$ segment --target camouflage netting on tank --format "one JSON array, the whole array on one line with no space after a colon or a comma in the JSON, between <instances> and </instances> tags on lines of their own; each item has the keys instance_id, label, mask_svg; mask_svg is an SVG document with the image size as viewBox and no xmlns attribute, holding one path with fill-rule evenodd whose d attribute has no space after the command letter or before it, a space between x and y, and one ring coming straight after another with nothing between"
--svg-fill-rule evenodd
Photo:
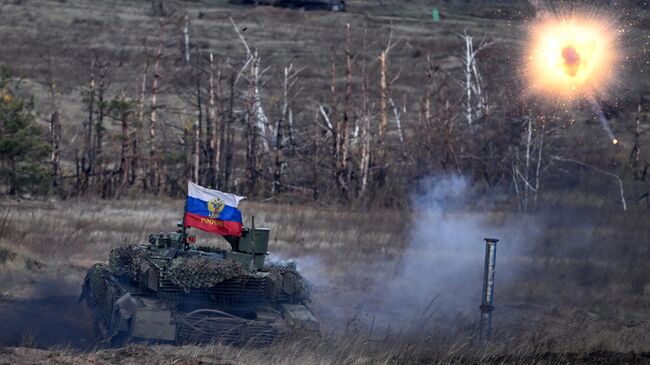
<instances>
[{"instance_id":1,"label":"camouflage netting on tank","mask_svg":"<svg viewBox=\"0 0 650 365\"><path fill-rule=\"evenodd\" d=\"M136 246L124 246L122 247L118 247L111 250L109 262L110 270L118 274L126 273L131 280L136 280L140 268L144 261L151 257L151 252L144 247Z\"/></svg>"},{"instance_id":2,"label":"camouflage netting on tank","mask_svg":"<svg viewBox=\"0 0 650 365\"><path fill-rule=\"evenodd\" d=\"M88 271L84 280L83 290L81 299L87 300L95 306L98 310L99 318L103 320L110 320L112 305L113 301L121 294L119 288L115 285L111 279L111 271L106 264L94 264Z\"/></svg>"},{"instance_id":3,"label":"camouflage netting on tank","mask_svg":"<svg viewBox=\"0 0 650 365\"><path fill-rule=\"evenodd\" d=\"M176 284L185 289L206 288L211 288L222 282L232 278L248 275L248 273L243 269L239 263L227 260L216 260L204 257L191 257L189 258L183 258L175 259L168 271L168 275L174 280Z\"/></svg>"},{"instance_id":4,"label":"camouflage netting on tank","mask_svg":"<svg viewBox=\"0 0 650 365\"><path fill-rule=\"evenodd\" d=\"M294 284L293 293L293 298L296 300L308 300L309 294L309 284L307 281L297 270L296 264L294 262L282 263L275 263L271 262L265 266L264 271L268 272L273 281L280 282L285 276L291 276Z\"/></svg>"}]
</instances>

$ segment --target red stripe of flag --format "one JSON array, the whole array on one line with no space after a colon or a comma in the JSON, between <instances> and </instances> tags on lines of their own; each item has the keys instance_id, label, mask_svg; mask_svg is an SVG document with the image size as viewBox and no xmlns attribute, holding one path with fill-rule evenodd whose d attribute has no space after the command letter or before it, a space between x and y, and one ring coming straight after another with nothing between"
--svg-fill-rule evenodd
<instances>
[{"instance_id":1,"label":"red stripe of flag","mask_svg":"<svg viewBox=\"0 0 650 365\"><path fill-rule=\"evenodd\" d=\"M207 232L228 236L241 236L242 228L243 227L242 223L231 221L226 221L202 216L192 213L186 212L184 223L188 227L192 227L200 229Z\"/></svg>"}]
</instances>

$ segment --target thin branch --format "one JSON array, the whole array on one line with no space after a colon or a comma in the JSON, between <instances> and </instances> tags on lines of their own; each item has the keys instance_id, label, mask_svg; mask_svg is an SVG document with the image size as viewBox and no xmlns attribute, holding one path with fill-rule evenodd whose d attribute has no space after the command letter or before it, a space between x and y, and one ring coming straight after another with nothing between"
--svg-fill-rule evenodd
<instances>
[{"instance_id":1,"label":"thin branch","mask_svg":"<svg viewBox=\"0 0 650 365\"><path fill-rule=\"evenodd\" d=\"M319 110L324 119L327 124L326 126L323 125L317 122L319 125L325 129L329 130L330 133L333 133L334 128L331 122L329 117L325 111L322 105L319 105Z\"/></svg>"},{"instance_id":2,"label":"thin branch","mask_svg":"<svg viewBox=\"0 0 650 365\"><path fill-rule=\"evenodd\" d=\"M576 160L565 158L558 156L552 156L551 158L555 159L555 160L574 163L584 167L586 167L598 172L614 178L617 182L619 186L621 200L624 212L627 210L627 206L624 194L623 182L618 175L611 172L606 171L594 166L592 166L583 162Z\"/></svg>"}]
</instances>

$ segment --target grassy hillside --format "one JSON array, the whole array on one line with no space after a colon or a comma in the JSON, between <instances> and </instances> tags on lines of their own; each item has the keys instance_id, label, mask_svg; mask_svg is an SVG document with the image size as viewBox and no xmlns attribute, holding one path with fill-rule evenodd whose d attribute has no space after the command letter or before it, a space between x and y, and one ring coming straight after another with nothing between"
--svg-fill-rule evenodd
<instances>
[{"instance_id":1,"label":"grassy hillside","mask_svg":"<svg viewBox=\"0 0 650 365\"><path fill-rule=\"evenodd\" d=\"M291 63L304 70L299 75L300 93L297 98L296 120L312 119L316 106L328 101L331 61L339 63L339 79L343 80L345 24L350 23L352 28L353 48L359 62L365 60L370 73L374 73L378 54L385 46L391 33L397 45L390 55L389 66L393 76L399 75L392 92L399 105L405 109L404 121L412 123L418 112L426 55L430 54L438 66L453 73L458 71L463 53L463 40L457 35L465 31L479 39L484 36L499 43L483 62L489 88L497 92L517 77L518 57L525 29L522 22L535 14L534 8L524 2L486 5L482 1L465 5L443 2L437 4L426 1L348 1L348 13L337 13L237 5L225 0L215 1L198 0L194 1L166 1L167 18L164 32L166 61L162 71L162 82L169 119L179 119L171 113L172 108L188 109L187 105L172 85L182 64L182 15L187 13L190 20L190 36L193 52L214 52L217 62L225 65L244 61L245 51L227 18L234 18L253 49L259 50L263 67L268 67L263 97L268 109L277 107L281 86L279 80L283 68ZM48 83L55 82L61 94L58 100L63 110L64 134L69 141L79 130L84 115L81 93L89 78L90 60L95 52L109 62L109 87L115 95L123 90L133 95L139 94L139 81L146 44L150 56L158 43L160 28L149 1L27 0L23 1L4 1L0 6L0 42L3 48L0 61L18 71L36 95L37 106L45 112L51 110L46 92ZM638 51L647 45L648 22L643 5L626 4L602 10L624 24L632 24L622 41L630 60L622 81L608 97L608 104L620 104L625 108L635 106L650 88L647 75L649 66ZM614 124L616 131L626 135L630 133L628 109ZM434 23L430 17L434 5L442 11L442 22ZM371 88L375 89L379 75L370 74Z\"/></svg>"},{"instance_id":2,"label":"grassy hillside","mask_svg":"<svg viewBox=\"0 0 650 365\"><path fill-rule=\"evenodd\" d=\"M399 93L416 91L424 69L424 59L429 52L446 67L451 68L461 65L455 57L462 53L462 41L456 34L465 30L480 37L487 34L498 39L512 40L520 30L504 19L478 18L460 14L443 13L444 23L435 24L430 19L431 6L424 2L390 2L350 1L348 13L310 12L277 8L234 5L225 1L208 1L167 2L171 21L165 28L165 54L171 56L163 73L163 84L173 82L173 74L182 64L182 15L187 11L191 21L190 33L193 50L216 53L217 62L244 61L245 51L227 18L232 17L242 29L251 46L259 51L264 66L270 66L267 76L271 89L263 94L271 105L281 89L277 79L285 66L292 62L304 70L300 76L303 91L301 97L311 107L326 100L330 81L330 65L332 61L344 62L345 23L352 24L355 52L362 52L363 34L367 31L368 62L375 63L378 52L385 46L392 28L398 45L391 60L391 68L402 71L398 87ZM126 88L134 93L140 88L137 79L142 69L145 42L150 52L157 46L160 28L148 1L37 1L3 4L0 13L3 50L0 61L19 70L21 75L35 85L40 101L45 98L44 88L51 77L58 84L62 94L66 121L71 125L83 118L80 92L89 78L91 53L96 52L111 60L110 80L111 88L117 91ZM168 98L174 99L175 90L166 86ZM409 106L419 101L408 100Z\"/></svg>"}]
</instances>

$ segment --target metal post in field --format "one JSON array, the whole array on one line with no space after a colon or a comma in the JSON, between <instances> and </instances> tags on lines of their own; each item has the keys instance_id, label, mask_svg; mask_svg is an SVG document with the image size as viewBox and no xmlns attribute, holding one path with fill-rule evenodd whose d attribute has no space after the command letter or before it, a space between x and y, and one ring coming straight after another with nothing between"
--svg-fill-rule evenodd
<instances>
[{"instance_id":1,"label":"metal post in field","mask_svg":"<svg viewBox=\"0 0 650 365\"><path fill-rule=\"evenodd\" d=\"M482 297L482 301L480 307L481 313L479 331L479 341L483 343L489 340L492 330L492 319L494 292L495 271L496 257L496 248L498 239L490 238L485 238L486 246Z\"/></svg>"},{"instance_id":2,"label":"metal post in field","mask_svg":"<svg viewBox=\"0 0 650 365\"><path fill-rule=\"evenodd\" d=\"M254 267L255 257L255 223L254 216L252 216L251 233L251 238L249 246L249 251L251 255L251 260L249 264L250 266L250 270L254 272L255 265Z\"/></svg>"}]
</instances>

